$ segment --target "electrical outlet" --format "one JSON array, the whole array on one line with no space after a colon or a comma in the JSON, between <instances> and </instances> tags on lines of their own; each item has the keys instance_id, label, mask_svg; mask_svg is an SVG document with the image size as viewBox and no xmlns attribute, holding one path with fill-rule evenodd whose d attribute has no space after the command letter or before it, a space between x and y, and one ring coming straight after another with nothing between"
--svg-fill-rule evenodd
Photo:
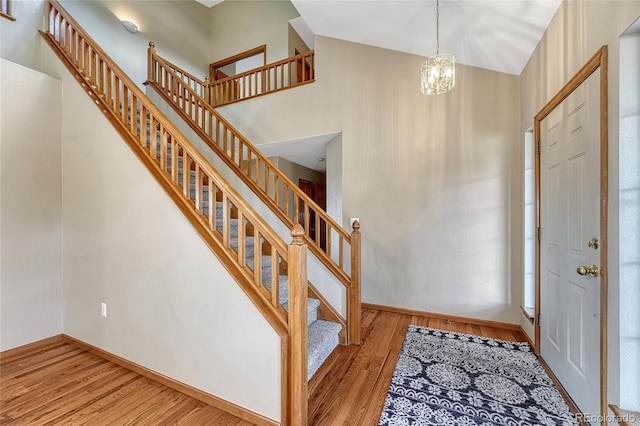
<instances>
[{"instance_id":1,"label":"electrical outlet","mask_svg":"<svg viewBox=\"0 0 640 426\"><path fill-rule=\"evenodd\" d=\"M360 219L358 218L352 218L354 217L350 218L350 225L351 229L353 227L353 223L356 221L360 222Z\"/></svg>"},{"instance_id":2,"label":"electrical outlet","mask_svg":"<svg viewBox=\"0 0 640 426\"><path fill-rule=\"evenodd\" d=\"M107 317L107 304L105 303L101 303L101 316L103 317Z\"/></svg>"}]
</instances>

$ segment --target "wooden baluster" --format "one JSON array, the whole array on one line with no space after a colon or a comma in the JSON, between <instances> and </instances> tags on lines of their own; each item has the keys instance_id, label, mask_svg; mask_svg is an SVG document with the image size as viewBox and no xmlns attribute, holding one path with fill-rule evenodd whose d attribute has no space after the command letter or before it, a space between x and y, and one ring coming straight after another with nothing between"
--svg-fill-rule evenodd
<instances>
[{"instance_id":1,"label":"wooden baluster","mask_svg":"<svg viewBox=\"0 0 640 426\"><path fill-rule=\"evenodd\" d=\"M279 304L279 275L280 271L278 259L280 258L276 249L272 247L271 260L271 302L273 306L277 307Z\"/></svg>"},{"instance_id":2,"label":"wooden baluster","mask_svg":"<svg viewBox=\"0 0 640 426\"><path fill-rule=\"evenodd\" d=\"M280 87L278 88L284 88L285 82L285 68L284 64L280 66Z\"/></svg>"},{"instance_id":3,"label":"wooden baluster","mask_svg":"<svg viewBox=\"0 0 640 426\"><path fill-rule=\"evenodd\" d=\"M286 182L283 182L284 191L284 195L283 199L284 199L282 210L288 218L289 214L289 197L290 189Z\"/></svg>"},{"instance_id":4,"label":"wooden baluster","mask_svg":"<svg viewBox=\"0 0 640 426\"><path fill-rule=\"evenodd\" d=\"M315 214L315 239L314 239L316 247L321 247L320 242L320 216L318 212L314 210Z\"/></svg>"},{"instance_id":5,"label":"wooden baluster","mask_svg":"<svg viewBox=\"0 0 640 426\"><path fill-rule=\"evenodd\" d=\"M105 100L110 108L113 112L114 107L113 102L114 102L113 89L113 84L112 80L114 75L110 67L107 67L106 74L106 89Z\"/></svg>"},{"instance_id":6,"label":"wooden baluster","mask_svg":"<svg viewBox=\"0 0 640 426\"><path fill-rule=\"evenodd\" d=\"M237 259L241 267L245 266L246 257L245 254L246 234L245 219L243 213L239 211L238 218L238 235L237 239L238 243L238 248L237 253L238 257Z\"/></svg>"},{"instance_id":7,"label":"wooden baluster","mask_svg":"<svg viewBox=\"0 0 640 426\"><path fill-rule=\"evenodd\" d=\"M332 233L331 231L332 227L328 221L327 220L325 227L326 225L326 250L327 256L331 259L332 250L332 246L331 242L332 238Z\"/></svg>"},{"instance_id":8,"label":"wooden baluster","mask_svg":"<svg viewBox=\"0 0 640 426\"><path fill-rule=\"evenodd\" d=\"M231 147L230 145L231 153L231 159L234 163L235 162L236 156L236 137L234 133L231 133Z\"/></svg>"},{"instance_id":9,"label":"wooden baluster","mask_svg":"<svg viewBox=\"0 0 640 426\"><path fill-rule=\"evenodd\" d=\"M223 238L223 247L229 247L230 241L230 233L231 229L230 225L231 223L229 200L226 194L223 193L223 216L222 220Z\"/></svg>"},{"instance_id":10,"label":"wooden baluster","mask_svg":"<svg viewBox=\"0 0 640 426\"><path fill-rule=\"evenodd\" d=\"M344 270L344 241L343 237L339 234L339 245L338 252L339 262L339 266L340 270Z\"/></svg>"},{"instance_id":11,"label":"wooden baluster","mask_svg":"<svg viewBox=\"0 0 640 426\"><path fill-rule=\"evenodd\" d=\"M258 287L262 286L262 238L260 233L256 230L254 234L254 284Z\"/></svg>"},{"instance_id":12,"label":"wooden baluster","mask_svg":"<svg viewBox=\"0 0 640 426\"><path fill-rule=\"evenodd\" d=\"M291 418L289 424L296 425L306 425L308 418L308 382L307 378L308 348L307 303L308 292L307 279L307 248L303 241L304 231L300 225L296 224L292 231L293 242L288 246L288 314L289 336L289 348L288 352L290 369L289 374L289 399L288 403Z\"/></svg>"},{"instance_id":13,"label":"wooden baluster","mask_svg":"<svg viewBox=\"0 0 640 426\"><path fill-rule=\"evenodd\" d=\"M228 143L227 138L228 132L226 128L226 127L223 126L222 130L223 134L223 150L226 156L227 154L228 156Z\"/></svg>"},{"instance_id":14,"label":"wooden baluster","mask_svg":"<svg viewBox=\"0 0 640 426\"><path fill-rule=\"evenodd\" d=\"M123 84L122 105L121 117L121 121L125 123L127 122L127 118L129 110L128 111L129 104L128 87Z\"/></svg>"},{"instance_id":15,"label":"wooden baluster","mask_svg":"<svg viewBox=\"0 0 640 426\"><path fill-rule=\"evenodd\" d=\"M293 222L295 224L299 223L299 205L300 199L299 201L299 197L294 191L293 195L294 199L294 203Z\"/></svg>"},{"instance_id":16,"label":"wooden baluster","mask_svg":"<svg viewBox=\"0 0 640 426\"><path fill-rule=\"evenodd\" d=\"M217 216L216 218L217 210L217 192L218 190L214 183L212 175L207 173L207 175L209 186L209 228L212 232L216 230L216 224Z\"/></svg>"},{"instance_id":17,"label":"wooden baluster","mask_svg":"<svg viewBox=\"0 0 640 426\"><path fill-rule=\"evenodd\" d=\"M304 229L306 234L310 237L311 237L310 230L310 221L309 206L307 202L303 202L304 225Z\"/></svg>"},{"instance_id":18,"label":"wooden baluster","mask_svg":"<svg viewBox=\"0 0 640 426\"><path fill-rule=\"evenodd\" d=\"M151 128L150 127L150 123L147 117L147 111L146 107L142 107L140 114L140 134L139 141L142 146L145 147L147 146L147 127Z\"/></svg>"},{"instance_id":19,"label":"wooden baluster","mask_svg":"<svg viewBox=\"0 0 640 426\"><path fill-rule=\"evenodd\" d=\"M183 171L182 169L183 175L183 193L184 197L188 200L190 199L190 160L186 151L183 148Z\"/></svg>"},{"instance_id":20,"label":"wooden baluster","mask_svg":"<svg viewBox=\"0 0 640 426\"><path fill-rule=\"evenodd\" d=\"M167 138L171 138L169 134L162 125L162 129L160 143L160 167L163 172L167 171Z\"/></svg>"},{"instance_id":21,"label":"wooden baluster","mask_svg":"<svg viewBox=\"0 0 640 426\"><path fill-rule=\"evenodd\" d=\"M178 175L179 171L178 171L179 145L176 143L174 138L171 138L171 178L174 185L178 185ZM141 130L144 131L146 135L146 130ZM147 128L142 128L145 129Z\"/></svg>"},{"instance_id":22,"label":"wooden baluster","mask_svg":"<svg viewBox=\"0 0 640 426\"><path fill-rule=\"evenodd\" d=\"M361 242L360 225L358 221L353 222L353 231L351 235L351 283L348 289L348 305L347 309L348 337L348 343L359 345L361 341L361 262Z\"/></svg>"},{"instance_id":23,"label":"wooden baluster","mask_svg":"<svg viewBox=\"0 0 640 426\"><path fill-rule=\"evenodd\" d=\"M131 99L130 112L127 117L129 121L130 129L131 134L135 135L137 132L137 124L138 116L137 118L138 110L137 112L138 106L138 101L132 90L131 93Z\"/></svg>"},{"instance_id":24,"label":"wooden baluster","mask_svg":"<svg viewBox=\"0 0 640 426\"><path fill-rule=\"evenodd\" d=\"M256 156L256 162L255 181L258 188L261 189L261 180L260 165L261 161L259 156Z\"/></svg>"},{"instance_id":25,"label":"wooden baluster","mask_svg":"<svg viewBox=\"0 0 640 426\"><path fill-rule=\"evenodd\" d=\"M279 176L276 174L274 174L274 196L273 198L277 206L278 204L279 206Z\"/></svg>"},{"instance_id":26,"label":"wooden baluster","mask_svg":"<svg viewBox=\"0 0 640 426\"><path fill-rule=\"evenodd\" d=\"M204 209L203 196L203 190L201 170L199 164L196 164L195 175L195 206L198 213L203 214Z\"/></svg>"},{"instance_id":27,"label":"wooden baluster","mask_svg":"<svg viewBox=\"0 0 640 426\"><path fill-rule=\"evenodd\" d=\"M247 146L247 174L249 178L249 179L253 181L252 176L252 152Z\"/></svg>"},{"instance_id":28,"label":"wooden baluster","mask_svg":"<svg viewBox=\"0 0 640 426\"><path fill-rule=\"evenodd\" d=\"M207 135L212 139L215 141L217 140L213 137L213 126L214 118L211 112L207 109L208 125L208 130Z\"/></svg>"}]
</instances>

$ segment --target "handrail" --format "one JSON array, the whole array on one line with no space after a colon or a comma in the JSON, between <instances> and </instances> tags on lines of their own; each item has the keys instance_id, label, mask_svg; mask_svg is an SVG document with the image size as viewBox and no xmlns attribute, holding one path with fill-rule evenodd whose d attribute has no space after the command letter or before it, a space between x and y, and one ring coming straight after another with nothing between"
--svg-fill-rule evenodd
<instances>
[{"instance_id":1,"label":"handrail","mask_svg":"<svg viewBox=\"0 0 640 426\"><path fill-rule=\"evenodd\" d=\"M238 131L180 77L164 59L157 54L154 43L150 41L148 52L148 83L158 91L217 154L291 230L295 224L301 224L305 232L304 238L307 245L316 256L347 289L347 339L349 343L360 343L360 240L359 225L349 234ZM358 244L354 244L354 239L358 239Z\"/></svg>"},{"instance_id":2,"label":"handrail","mask_svg":"<svg viewBox=\"0 0 640 426\"><path fill-rule=\"evenodd\" d=\"M205 96L200 95L215 107L271 93L309 83L314 82L314 51L312 50L273 63L222 79L204 83L208 90Z\"/></svg>"},{"instance_id":3,"label":"handrail","mask_svg":"<svg viewBox=\"0 0 640 426\"><path fill-rule=\"evenodd\" d=\"M165 59L163 59L166 65L177 74L180 78L200 96L209 102L207 98L209 92L208 87L209 85L207 76L204 81L174 64Z\"/></svg>"},{"instance_id":4,"label":"handrail","mask_svg":"<svg viewBox=\"0 0 640 426\"><path fill-rule=\"evenodd\" d=\"M306 327L306 300L295 300L296 313L287 312L279 301L278 267L288 263L290 248L217 172L188 140L61 6L56 0L49 0L47 32L40 32L65 65L76 77L83 88L190 221L210 248L219 258L281 338L283 360L282 387L283 409L282 416L285 422L291 418L291 406L299 403L296 399L302 397L294 390L304 388L304 384L290 382L292 377L306 381L306 366L292 365L291 360L306 352L307 343L302 334L290 335L289 327L300 328L303 320ZM291 280L305 288L293 290L293 294L306 294L306 261L299 265L292 263L287 265ZM262 255L271 255L271 289L262 282ZM246 261L245 249L248 236L254 238L254 256L253 271ZM238 215L237 250L231 246L231 213ZM306 248L300 241L297 234L293 234L297 259L301 259ZM223 208L220 214L214 201L220 198ZM192 182L195 190L192 196Z\"/></svg>"}]
</instances>

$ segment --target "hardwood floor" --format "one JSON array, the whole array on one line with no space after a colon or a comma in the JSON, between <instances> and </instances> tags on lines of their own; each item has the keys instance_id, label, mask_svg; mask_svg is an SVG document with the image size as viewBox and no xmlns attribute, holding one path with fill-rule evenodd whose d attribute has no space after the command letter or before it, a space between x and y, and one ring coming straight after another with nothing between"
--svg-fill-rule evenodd
<instances>
[{"instance_id":1,"label":"hardwood floor","mask_svg":"<svg viewBox=\"0 0 640 426\"><path fill-rule=\"evenodd\" d=\"M526 341L521 332L455 322L448 323L443 319L428 318L368 309L363 309L362 330L363 342L361 346L338 347L312 379L310 383L309 418L310 425L377 425L383 407L387 392L404 339L407 327L411 324L512 341Z\"/></svg>"},{"instance_id":2,"label":"hardwood floor","mask_svg":"<svg viewBox=\"0 0 640 426\"><path fill-rule=\"evenodd\" d=\"M41 425L46 424L69 425L149 425L168 424L191 425L250 425L247 422L117 365L66 342L61 342L29 356L8 362L1 367L0 382L0 425ZM363 342L361 346L338 347L309 383L309 425L376 425L380 416L388 388L402 345L407 327L412 324L514 341L525 341L520 332L455 322L447 323L446 320L364 309L362 313L362 330Z\"/></svg>"},{"instance_id":3,"label":"hardwood floor","mask_svg":"<svg viewBox=\"0 0 640 426\"><path fill-rule=\"evenodd\" d=\"M252 425L247 422L90 353L69 343L63 342L29 356L2 364L0 378L0 424L5 425L122 425L148 425L167 424L190 425Z\"/></svg>"}]
</instances>

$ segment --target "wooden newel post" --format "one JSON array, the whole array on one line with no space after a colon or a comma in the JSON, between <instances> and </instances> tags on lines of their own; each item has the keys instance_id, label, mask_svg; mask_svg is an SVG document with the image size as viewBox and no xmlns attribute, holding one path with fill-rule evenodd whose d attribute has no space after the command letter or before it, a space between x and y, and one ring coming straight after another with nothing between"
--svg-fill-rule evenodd
<instances>
[{"instance_id":1,"label":"wooden newel post","mask_svg":"<svg viewBox=\"0 0 640 426\"><path fill-rule=\"evenodd\" d=\"M211 92L209 76L205 76L204 81L205 83L203 87L203 97L208 104L211 104L211 96L210 92Z\"/></svg>"},{"instance_id":2,"label":"wooden newel post","mask_svg":"<svg viewBox=\"0 0 640 426\"><path fill-rule=\"evenodd\" d=\"M148 55L148 78L147 76L148 81L155 81L155 69L154 64L153 57L156 53L155 47L155 43L152 41L149 42Z\"/></svg>"},{"instance_id":3,"label":"wooden newel post","mask_svg":"<svg viewBox=\"0 0 640 426\"><path fill-rule=\"evenodd\" d=\"M359 345L361 342L361 242L360 225L357 220L352 224L353 230L351 237L351 284L349 288L348 313L348 335L349 344L355 344Z\"/></svg>"},{"instance_id":4,"label":"wooden newel post","mask_svg":"<svg viewBox=\"0 0 640 426\"><path fill-rule=\"evenodd\" d=\"M308 382L307 378L308 362L308 341L307 308L308 287L307 274L307 247L303 242L304 230L300 224L295 224L292 231L293 242L288 246L288 315L289 337L289 397L288 406L290 420L289 425L306 425L308 413Z\"/></svg>"}]
</instances>

